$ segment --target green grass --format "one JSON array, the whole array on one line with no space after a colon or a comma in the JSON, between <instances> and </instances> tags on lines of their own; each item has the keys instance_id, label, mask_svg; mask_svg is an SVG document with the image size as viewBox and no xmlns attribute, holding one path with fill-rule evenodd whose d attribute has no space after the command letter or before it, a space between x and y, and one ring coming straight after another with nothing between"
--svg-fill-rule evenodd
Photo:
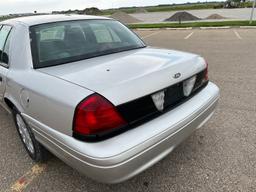
<instances>
[{"instance_id":1,"label":"green grass","mask_svg":"<svg viewBox=\"0 0 256 192\"><path fill-rule=\"evenodd\" d=\"M244 3L240 3L240 7L243 8L251 8L253 6L253 2L242 2Z\"/></svg>"},{"instance_id":2,"label":"green grass","mask_svg":"<svg viewBox=\"0 0 256 192\"><path fill-rule=\"evenodd\" d=\"M2 21L13 18L14 17L7 16L3 16L1 17L0 15L0 21Z\"/></svg>"},{"instance_id":3,"label":"green grass","mask_svg":"<svg viewBox=\"0 0 256 192\"><path fill-rule=\"evenodd\" d=\"M206 3L204 4L194 4L188 5L190 4L184 5L179 5L169 6L165 6L149 7L145 9L149 12L157 12L172 11L189 10L206 9L212 9L216 6L218 5L216 4L211 3L207 4Z\"/></svg>"},{"instance_id":4,"label":"green grass","mask_svg":"<svg viewBox=\"0 0 256 192\"><path fill-rule=\"evenodd\" d=\"M180 24L178 23L167 23L169 22L163 23L145 24L132 24L128 25L129 27L133 29L140 28L175 28L194 27L215 27L234 26L256 26L256 21L252 21L254 22L251 24L249 24L249 21L221 21L217 22L185 22Z\"/></svg>"},{"instance_id":5,"label":"green grass","mask_svg":"<svg viewBox=\"0 0 256 192\"><path fill-rule=\"evenodd\" d=\"M210 2L208 3L191 3L179 5L174 4L172 5L165 5L153 6L143 7L141 8L145 10L148 12L161 12L174 11L187 10L206 9L222 8L223 7L223 3L220 3ZM128 14L135 13L139 9L136 7L129 7L131 8L126 8L112 9L102 10L103 13L101 14L106 15L110 15L118 11L120 11L128 13Z\"/></svg>"}]
</instances>

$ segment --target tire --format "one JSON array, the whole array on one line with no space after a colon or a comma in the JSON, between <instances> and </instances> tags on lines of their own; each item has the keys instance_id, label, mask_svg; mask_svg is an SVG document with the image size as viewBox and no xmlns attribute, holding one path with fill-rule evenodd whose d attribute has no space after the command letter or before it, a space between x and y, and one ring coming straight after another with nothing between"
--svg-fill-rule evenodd
<instances>
[{"instance_id":1,"label":"tire","mask_svg":"<svg viewBox=\"0 0 256 192\"><path fill-rule=\"evenodd\" d=\"M17 131L22 142L27 152L34 162L43 162L47 160L48 155L48 151L36 140L31 128L28 125L25 120L22 116L20 112L15 108L13 108L13 114L14 120L16 127Z\"/></svg>"}]
</instances>

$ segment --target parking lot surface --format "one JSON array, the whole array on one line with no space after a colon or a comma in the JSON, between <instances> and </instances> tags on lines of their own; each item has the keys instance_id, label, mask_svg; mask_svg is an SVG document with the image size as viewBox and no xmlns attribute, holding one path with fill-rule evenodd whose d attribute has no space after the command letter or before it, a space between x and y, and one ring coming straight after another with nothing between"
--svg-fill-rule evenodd
<instances>
[{"instance_id":1,"label":"parking lot surface","mask_svg":"<svg viewBox=\"0 0 256 192\"><path fill-rule=\"evenodd\" d=\"M38 166L29 159L18 137L11 117L0 107L0 192L15 191L72 191L95 192L135 192L150 191L154 192L163 191L193 191L198 192L223 191L256 191L256 82L256 30L250 29L224 29L220 30L180 30L136 31L149 45L166 48L187 51L199 54L205 57L209 64L209 73L210 80L217 84L221 90L221 98L216 112L212 119L202 128L198 130L163 160L134 178L121 184L111 185L100 184L80 174L65 164L57 158L52 156L40 170L34 168Z\"/></svg>"}]
</instances>

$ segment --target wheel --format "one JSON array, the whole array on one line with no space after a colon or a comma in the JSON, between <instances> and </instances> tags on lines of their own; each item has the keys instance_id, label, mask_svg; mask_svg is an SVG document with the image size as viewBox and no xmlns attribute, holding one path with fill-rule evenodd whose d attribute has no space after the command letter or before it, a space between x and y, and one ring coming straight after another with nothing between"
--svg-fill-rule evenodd
<instances>
[{"instance_id":1,"label":"wheel","mask_svg":"<svg viewBox=\"0 0 256 192\"><path fill-rule=\"evenodd\" d=\"M31 158L36 162L41 162L45 161L48 155L48 151L36 140L34 135L31 129L25 121L20 112L15 108L13 110L13 115L16 127L21 140L26 150Z\"/></svg>"}]
</instances>

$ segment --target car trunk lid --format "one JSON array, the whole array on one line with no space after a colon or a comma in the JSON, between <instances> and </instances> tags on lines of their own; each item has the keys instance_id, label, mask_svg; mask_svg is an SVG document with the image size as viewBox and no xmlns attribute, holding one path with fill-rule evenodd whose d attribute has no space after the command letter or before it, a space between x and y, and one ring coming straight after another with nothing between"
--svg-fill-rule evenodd
<instances>
[{"instance_id":1,"label":"car trunk lid","mask_svg":"<svg viewBox=\"0 0 256 192\"><path fill-rule=\"evenodd\" d=\"M91 90L100 94L116 105L120 105L153 93L157 91L178 83L202 71L205 67L205 61L200 57L196 55L187 53L170 50L151 48L143 48L134 50L102 56L67 64L57 66L38 69L40 71L56 77L70 82Z\"/></svg>"}]
</instances>

